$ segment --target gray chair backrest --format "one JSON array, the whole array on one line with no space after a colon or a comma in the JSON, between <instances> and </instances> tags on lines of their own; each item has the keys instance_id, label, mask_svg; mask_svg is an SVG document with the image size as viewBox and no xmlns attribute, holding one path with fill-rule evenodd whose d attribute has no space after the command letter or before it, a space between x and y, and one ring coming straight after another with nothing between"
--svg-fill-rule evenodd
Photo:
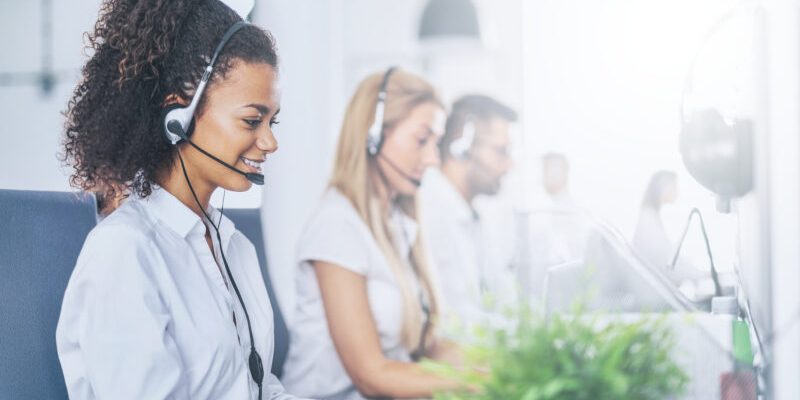
<instances>
[{"instance_id":1,"label":"gray chair backrest","mask_svg":"<svg viewBox=\"0 0 800 400\"><path fill-rule=\"evenodd\" d=\"M16 399L67 399L67 393L56 350L55 332L65 289L87 234L97 224L95 197L84 193L0 190L0 292L0 392L3 398Z\"/></svg>"},{"instance_id":2,"label":"gray chair backrest","mask_svg":"<svg viewBox=\"0 0 800 400\"><path fill-rule=\"evenodd\" d=\"M237 229L245 235L255 246L261 269L264 281L273 310L274 320L274 338L275 348L271 370L274 375L280 378L282 376L283 366L288 352L289 344L289 335L287 327L279 306L271 280L265 250L264 239L260 214L260 209L227 209L223 213L233 221Z\"/></svg>"}]
</instances>

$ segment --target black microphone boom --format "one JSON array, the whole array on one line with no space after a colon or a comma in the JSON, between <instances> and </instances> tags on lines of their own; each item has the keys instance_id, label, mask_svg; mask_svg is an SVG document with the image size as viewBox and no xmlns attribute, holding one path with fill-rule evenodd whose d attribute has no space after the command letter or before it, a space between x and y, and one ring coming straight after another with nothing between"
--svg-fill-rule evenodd
<instances>
[{"instance_id":1,"label":"black microphone boom","mask_svg":"<svg viewBox=\"0 0 800 400\"><path fill-rule=\"evenodd\" d=\"M242 175L247 179L254 184L259 185L264 185L264 174L252 173L244 172L225 162L201 148L195 144L190 140L186 139L185 141L203 154L231 170Z\"/></svg>"},{"instance_id":2,"label":"black microphone boom","mask_svg":"<svg viewBox=\"0 0 800 400\"><path fill-rule=\"evenodd\" d=\"M201 148L191 141L186 134L179 122L174 120L168 122L167 126L170 132L174 133L181 137L181 140L189 144L203 154L220 164L233 171L242 175L252 183L258 185L264 185L264 174L254 173L250 173L242 171L229 164Z\"/></svg>"},{"instance_id":3,"label":"black microphone boom","mask_svg":"<svg viewBox=\"0 0 800 400\"><path fill-rule=\"evenodd\" d=\"M702 215L697 208L693 208L690 213L673 259L669 269L674 269L676 264L683 244L689 228L692 218L695 214L698 216L710 264L711 277L715 287L715 296L722 296L722 292L717 271L715 266L707 233Z\"/></svg>"},{"instance_id":4,"label":"black microphone boom","mask_svg":"<svg viewBox=\"0 0 800 400\"><path fill-rule=\"evenodd\" d=\"M409 174L405 172L396 165L392 160L385 156L381 153L378 153L378 156L387 162L388 165L399 174L407 180L417 187L421 187L421 181L413 177Z\"/></svg>"}]
</instances>

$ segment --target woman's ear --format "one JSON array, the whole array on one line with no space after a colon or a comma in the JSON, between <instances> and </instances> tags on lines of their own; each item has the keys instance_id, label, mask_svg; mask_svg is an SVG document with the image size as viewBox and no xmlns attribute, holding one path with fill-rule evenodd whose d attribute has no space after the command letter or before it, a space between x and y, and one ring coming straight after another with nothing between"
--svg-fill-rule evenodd
<instances>
[{"instance_id":1,"label":"woman's ear","mask_svg":"<svg viewBox=\"0 0 800 400\"><path fill-rule=\"evenodd\" d=\"M172 93L167 96L162 103L162 107L166 107L176 105L184 107L189 106L190 102L182 97L175 93Z\"/></svg>"},{"instance_id":2,"label":"woman's ear","mask_svg":"<svg viewBox=\"0 0 800 400\"><path fill-rule=\"evenodd\" d=\"M187 107L191 103L176 94L171 94L167 96L162 104L161 115L165 137L173 145L188 139L192 132L194 127L194 119Z\"/></svg>"}]
</instances>

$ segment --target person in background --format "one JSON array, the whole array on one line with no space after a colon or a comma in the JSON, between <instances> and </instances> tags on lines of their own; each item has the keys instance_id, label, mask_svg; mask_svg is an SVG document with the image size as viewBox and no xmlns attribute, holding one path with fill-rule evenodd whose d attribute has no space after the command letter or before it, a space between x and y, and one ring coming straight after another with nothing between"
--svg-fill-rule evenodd
<instances>
[{"instance_id":1,"label":"person in background","mask_svg":"<svg viewBox=\"0 0 800 400\"><path fill-rule=\"evenodd\" d=\"M646 189L632 243L633 248L648 263L664 272L667 277L678 287L687 288L693 287L701 280L708 279L708 273L693 266L691 258L684 256L677 257L675 267L671 266L677 245L669 236L663 222L661 214L663 206L674 203L678 195L676 172L662 170L655 173L651 178Z\"/></svg>"},{"instance_id":2,"label":"person in background","mask_svg":"<svg viewBox=\"0 0 800 400\"><path fill-rule=\"evenodd\" d=\"M528 252L527 275L523 277L527 294L536 304L541 304L546 277L551 268L580 260L583 256L591 226L587 211L581 208L571 195L569 188L570 165L566 156L560 153L549 152L540 157L541 183L544 196L536 199L528 219L528 243L526 248Z\"/></svg>"},{"instance_id":3,"label":"person in background","mask_svg":"<svg viewBox=\"0 0 800 400\"><path fill-rule=\"evenodd\" d=\"M445 132L438 149L442 162L441 169L432 169L426 174L421 193L423 222L428 243L441 283L444 304L460 324L471 325L491 321L494 307L492 300L513 292L514 274L510 265L502 265L491 258L488 249L491 243L485 224L474 204L477 196L495 196L500 190L502 181L513 165L509 152L511 143L510 124L516 121L518 115L513 109L490 97L483 95L467 95L454 102L445 127Z\"/></svg>"},{"instance_id":4,"label":"person in background","mask_svg":"<svg viewBox=\"0 0 800 400\"><path fill-rule=\"evenodd\" d=\"M635 231L632 242L634 248L647 261L657 267L665 267L672 261L674 246L667 233L661 217L661 210L664 205L674 203L677 198L677 175L671 171L661 170L651 176L643 198Z\"/></svg>"},{"instance_id":5,"label":"person in background","mask_svg":"<svg viewBox=\"0 0 800 400\"><path fill-rule=\"evenodd\" d=\"M457 352L435 335L440 306L418 223L417 191L424 172L439 163L437 144L442 134L445 116L444 108L433 87L421 77L391 67L387 72L370 75L360 83L346 110L329 186L302 232L297 244L296 315L290 327L291 344L284 370L283 380L289 390L305 396L328 399L403 398L431 397L436 391L457 388L457 383L426 371L415 362L422 358L453 359Z\"/></svg>"},{"instance_id":6,"label":"person in background","mask_svg":"<svg viewBox=\"0 0 800 400\"><path fill-rule=\"evenodd\" d=\"M274 344L272 310L254 246L221 212L208 204L215 189L246 191L261 178L263 162L279 148L273 133L280 107L275 44L270 34L244 21L234 10L217 0L106 0L89 41L92 53L67 110L64 160L75 169L70 183L86 191L100 191L114 208L116 200L131 195L88 234L64 294L55 340L69 398L81 399L292 399L275 376L262 368L272 364Z\"/></svg>"},{"instance_id":7,"label":"person in background","mask_svg":"<svg viewBox=\"0 0 800 400\"><path fill-rule=\"evenodd\" d=\"M569 173L570 167L566 157L562 154L550 152L542 156L542 182L549 199L552 201L551 208L561 210L572 210L576 209L576 205L569 191Z\"/></svg>"}]
</instances>

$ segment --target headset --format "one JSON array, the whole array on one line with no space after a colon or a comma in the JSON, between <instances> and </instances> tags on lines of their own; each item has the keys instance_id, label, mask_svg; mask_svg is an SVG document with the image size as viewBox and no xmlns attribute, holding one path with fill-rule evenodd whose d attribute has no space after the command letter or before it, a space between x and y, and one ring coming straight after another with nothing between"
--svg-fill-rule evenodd
<instances>
[{"instance_id":1,"label":"headset","mask_svg":"<svg viewBox=\"0 0 800 400\"><path fill-rule=\"evenodd\" d=\"M461 136L452 141L447 148L447 150L452 158L458 160L471 162L478 167L477 172L484 174L486 170L493 170L494 168L488 165L481 157L475 156L472 149L475 145L477 133L475 122L478 118L474 115L470 114L465 114Z\"/></svg>"},{"instance_id":2,"label":"headset","mask_svg":"<svg viewBox=\"0 0 800 400\"><path fill-rule=\"evenodd\" d=\"M249 24L243 21L238 21L228 29L215 49L210 62L205 69L192 100L188 106L175 105L168 107L164 110L164 132L167 140L174 145L186 142L206 156L229 169L243 176L256 185L264 185L264 174L244 172L229 164L201 148L189 139L194 127L194 114L213 72L213 66L224 47L235 33Z\"/></svg>"},{"instance_id":3,"label":"headset","mask_svg":"<svg viewBox=\"0 0 800 400\"><path fill-rule=\"evenodd\" d=\"M453 141L448 148L450 154L455 160L470 161L479 167L478 171L482 171L488 169L492 169L479 157L475 157L472 150L476 140L475 116L468 114L465 118L461 136L454 140Z\"/></svg>"},{"instance_id":4,"label":"headset","mask_svg":"<svg viewBox=\"0 0 800 400\"><path fill-rule=\"evenodd\" d=\"M458 159L466 159L474 143L476 132L475 125L471 116L467 116L462 129L462 135L450 144L449 149L451 156Z\"/></svg>"},{"instance_id":5,"label":"headset","mask_svg":"<svg viewBox=\"0 0 800 400\"><path fill-rule=\"evenodd\" d=\"M399 167L396 163L386 156L381 153L384 140L384 122L385 100L387 96L387 88L389 80L393 72L398 68L392 65L384 74L379 89L377 97L374 121L368 131L367 144L367 151L370 157L380 157L394 170L405 179L416 187L421 187L421 181L415 178Z\"/></svg>"},{"instance_id":6,"label":"headset","mask_svg":"<svg viewBox=\"0 0 800 400\"><path fill-rule=\"evenodd\" d=\"M391 65L386 71L383 76L379 89L377 97L374 120L368 132L367 145L368 154L371 156L378 156L382 147L384 138L384 128L383 126L384 120L385 100L387 96L387 88L390 76L396 71L397 67Z\"/></svg>"},{"instance_id":7,"label":"headset","mask_svg":"<svg viewBox=\"0 0 800 400\"><path fill-rule=\"evenodd\" d=\"M222 165L244 176L254 184L263 185L264 181L264 175L255 173L247 173L234 167L196 145L189 139L194 123L194 114L207 84L213 72L213 65L224 47L235 33L249 24L243 21L239 21L232 25L225 33L214 51L211 61L205 69L196 91L188 107L176 106L168 107L164 112L164 132L167 139L173 146L183 142L188 143L203 154ZM179 159L185 179L194 198L203 215L207 219L214 229L220 246L220 253L228 277L245 315L250 341L250 353L248 359L248 366L252 378L258 386L258 399L262 399L262 385L264 374L262 359L255 348L254 339L250 317L238 287L233 277L222 247L222 242L219 230L219 223L215 224L201 204L189 179L182 157L178 151Z\"/></svg>"}]
</instances>

